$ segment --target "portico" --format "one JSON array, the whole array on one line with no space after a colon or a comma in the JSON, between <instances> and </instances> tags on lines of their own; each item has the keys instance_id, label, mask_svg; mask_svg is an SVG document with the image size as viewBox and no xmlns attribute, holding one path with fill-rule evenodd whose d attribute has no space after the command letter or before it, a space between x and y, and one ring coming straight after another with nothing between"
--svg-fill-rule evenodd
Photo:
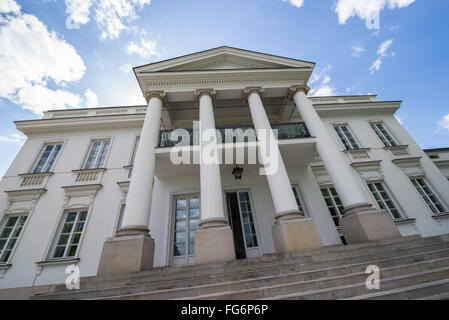
<instances>
[{"instance_id":1,"label":"portico","mask_svg":"<svg viewBox=\"0 0 449 320\"><path fill-rule=\"evenodd\" d=\"M297 110L314 140L312 154L304 154L304 158L312 159L314 155L319 155L345 207L344 216L341 222L341 231L348 242L353 243L398 237L399 232L387 211L375 209L370 200L362 191L354 169L346 162L344 156L337 148L331 136L307 96L307 84L315 63L261 54L227 47L222 47L191 55L135 68L137 78L148 105L129 188L122 224L115 237L105 242L98 273L134 271L152 268L155 244L148 228L152 212L153 188L156 171L160 129L192 128L192 121L199 121L199 148L188 146L201 159L195 170L199 169L200 185L200 222L194 236L195 263L225 262L236 259L232 229L225 213L225 203L218 158L223 145L217 141L217 135L203 135L208 129L232 125L252 126L256 129L259 160L257 164L265 175L274 209L273 216L272 235L276 252L282 253L313 249L324 245L312 216L306 217L299 209L283 157L287 150L277 145L271 150L266 150L275 139L271 127L288 119L292 112ZM277 166L273 172L270 167L269 160L263 158L270 151L274 152ZM205 162L202 155L206 148L218 161ZM302 155L298 153L294 158L301 162ZM243 147L249 149L250 141Z\"/></svg>"}]
</instances>

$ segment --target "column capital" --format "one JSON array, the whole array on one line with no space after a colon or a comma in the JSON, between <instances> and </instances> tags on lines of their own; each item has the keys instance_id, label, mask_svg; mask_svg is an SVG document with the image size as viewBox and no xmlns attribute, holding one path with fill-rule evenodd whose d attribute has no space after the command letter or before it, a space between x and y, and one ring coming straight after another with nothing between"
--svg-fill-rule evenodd
<instances>
[{"instance_id":1,"label":"column capital","mask_svg":"<svg viewBox=\"0 0 449 320\"><path fill-rule=\"evenodd\" d=\"M290 87L288 98L289 101L293 100L293 96L294 97L296 93L300 92L304 92L306 96L307 95L311 88L309 86L305 85L294 85Z\"/></svg>"},{"instance_id":2,"label":"column capital","mask_svg":"<svg viewBox=\"0 0 449 320\"><path fill-rule=\"evenodd\" d=\"M148 104L150 100L150 99L154 97L156 97L162 100L165 106L167 104L166 93L163 91L146 91L143 95L147 102Z\"/></svg>"},{"instance_id":3,"label":"column capital","mask_svg":"<svg viewBox=\"0 0 449 320\"><path fill-rule=\"evenodd\" d=\"M193 93L197 100L198 105L199 105L199 101L202 95L206 95L210 96L212 100L215 100L216 92L214 89L197 89L197 90L193 92Z\"/></svg>"},{"instance_id":4,"label":"column capital","mask_svg":"<svg viewBox=\"0 0 449 320\"><path fill-rule=\"evenodd\" d=\"M245 87L247 88L243 89L243 100L247 103L248 98L251 93L257 93L262 97L263 94L266 90L264 88L260 87Z\"/></svg>"}]
</instances>

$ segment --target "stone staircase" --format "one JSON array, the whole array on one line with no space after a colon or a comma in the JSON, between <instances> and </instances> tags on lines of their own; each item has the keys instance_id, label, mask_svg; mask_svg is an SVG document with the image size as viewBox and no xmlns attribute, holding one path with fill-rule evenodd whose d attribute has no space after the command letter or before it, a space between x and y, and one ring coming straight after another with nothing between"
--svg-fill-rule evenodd
<instances>
[{"instance_id":1,"label":"stone staircase","mask_svg":"<svg viewBox=\"0 0 449 320\"><path fill-rule=\"evenodd\" d=\"M233 261L229 263L187 266L175 268L165 267L137 273L119 274L81 278L81 290L69 291L63 286L57 286L54 293L33 296L33 299L183 299L187 300L224 299L230 300L247 299L429 299L449 299L449 235L429 238L422 238L415 236L354 245L325 247L321 249L291 254L273 254L251 259ZM368 265L377 265L380 269L380 290L367 290L365 283L368 276L365 272Z\"/></svg>"}]
</instances>

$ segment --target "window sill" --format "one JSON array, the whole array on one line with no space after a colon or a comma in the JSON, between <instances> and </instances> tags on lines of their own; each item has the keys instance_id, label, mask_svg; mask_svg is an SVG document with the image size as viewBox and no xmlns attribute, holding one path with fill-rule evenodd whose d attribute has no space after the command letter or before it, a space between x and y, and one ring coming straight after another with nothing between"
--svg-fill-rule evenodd
<instances>
[{"instance_id":1,"label":"window sill","mask_svg":"<svg viewBox=\"0 0 449 320\"><path fill-rule=\"evenodd\" d=\"M32 172L28 173L18 174L19 177L38 176L51 176L55 173L51 172L45 172L37 173Z\"/></svg>"},{"instance_id":2,"label":"window sill","mask_svg":"<svg viewBox=\"0 0 449 320\"><path fill-rule=\"evenodd\" d=\"M400 219L394 220L395 224L398 225L413 223L417 222L415 218L408 218L410 219L404 218L406 219Z\"/></svg>"},{"instance_id":3,"label":"window sill","mask_svg":"<svg viewBox=\"0 0 449 320\"><path fill-rule=\"evenodd\" d=\"M432 216L433 219L442 219L449 218L449 212L442 212L444 213L440 213Z\"/></svg>"},{"instance_id":4,"label":"window sill","mask_svg":"<svg viewBox=\"0 0 449 320\"><path fill-rule=\"evenodd\" d=\"M80 258L72 258L68 259L62 259L48 260L44 261L36 262L36 265L41 267L55 265L74 264L78 263L80 260Z\"/></svg>"},{"instance_id":5,"label":"window sill","mask_svg":"<svg viewBox=\"0 0 449 320\"><path fill-rule=\"evenodd\" d=\"M96 168L94 169L82 169L72 170L73 173L79 173L96 172L103 172L107 170L106 168Z\"/></svg>"},{"instance_id":6,"label":"window sill","mask_svg":"<svg viewBox=\"0 0 449 320\"><path fill-rule=\"evenodd\" d=\"M5 271L11 268L12 266L12 264L0 264L0 271Z\"/></svg>"}]
</instances>

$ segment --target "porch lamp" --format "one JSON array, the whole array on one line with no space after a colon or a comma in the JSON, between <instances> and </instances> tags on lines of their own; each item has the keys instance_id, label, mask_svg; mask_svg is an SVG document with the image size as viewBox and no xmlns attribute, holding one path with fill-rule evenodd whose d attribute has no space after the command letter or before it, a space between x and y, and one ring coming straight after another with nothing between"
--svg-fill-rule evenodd
<instances>
[{"instance_id":1,"label":"porch lamp","mask_svg":"<svg viewBox=\"0 0 449 320\"><path fill-rule=\"evenodd\" d=\"M237 180L241 180L243 172L243 168L237 166L233 169L232 173L235 179Z\"/></svg>"}]
</instances>

